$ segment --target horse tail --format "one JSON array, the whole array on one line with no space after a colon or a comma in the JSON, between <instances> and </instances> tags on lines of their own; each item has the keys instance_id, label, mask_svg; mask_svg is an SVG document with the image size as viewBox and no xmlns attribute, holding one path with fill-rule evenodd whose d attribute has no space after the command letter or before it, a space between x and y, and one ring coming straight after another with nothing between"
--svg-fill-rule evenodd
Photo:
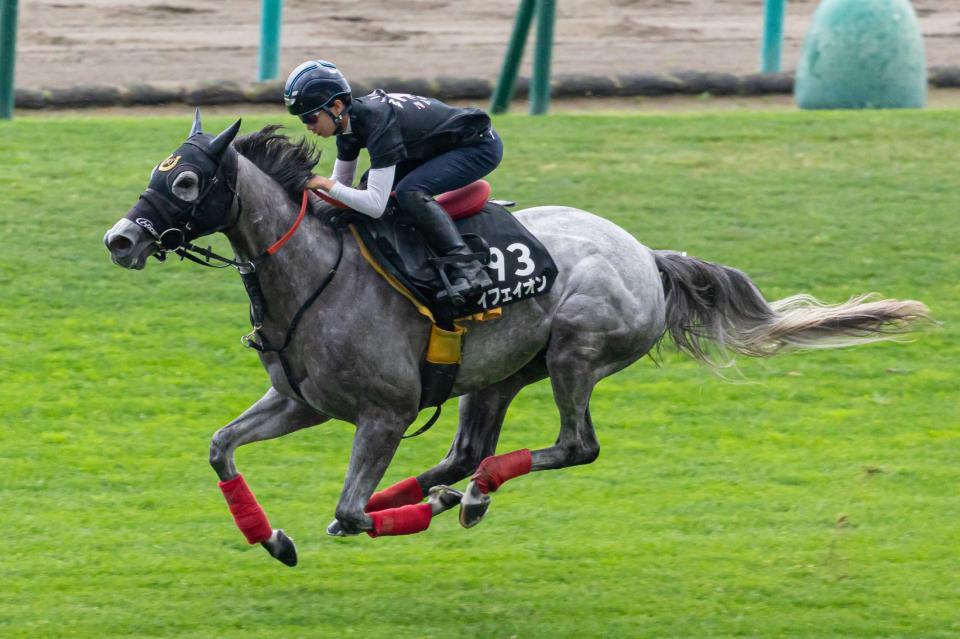
<instances>
[{"instance_id":1,"label":"horse tail","mask_svg":"<svg viewBox=\"0 0 960 639\"><path fill-rule=\"evenodd\" d=\"M670 251L654 251L656 264L661 273L666 299L666 328L678 349L714 368L731 365L733 353L766 358L788 348L804 349L842 347L889 339L912 330L916 322L929 319L928 309L922 302L881 299L876 294L860 295L840 304L828 305L809 295L801 294L769 303L748 276L739 270Z\"/></svg>"}]
</instances>

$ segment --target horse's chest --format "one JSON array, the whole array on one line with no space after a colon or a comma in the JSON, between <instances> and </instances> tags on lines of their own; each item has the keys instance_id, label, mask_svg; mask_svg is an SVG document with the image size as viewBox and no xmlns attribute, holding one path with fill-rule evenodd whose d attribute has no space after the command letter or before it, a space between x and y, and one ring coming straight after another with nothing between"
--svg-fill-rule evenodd
<instances>
[{"instance_id":1,"label":"horse's chest","mask_svg":"<svg viewBox=\"0 0 960 639\"><path fill-rule=\"evenodd\" d=\"M352 422L363 406L370 403L392 405L403 404L411 398L415 403L419 396L419 372L415 366L403 364L407 358L390 356L382 351L378 354L358 352L355 348L344 347L339 349L315 348L308 353L294 352L284 356L285 363L277 355L261 357L272 384L281 394L300 401L306 400L313 408L331 417Z\"/></svg>"}]
</instances>

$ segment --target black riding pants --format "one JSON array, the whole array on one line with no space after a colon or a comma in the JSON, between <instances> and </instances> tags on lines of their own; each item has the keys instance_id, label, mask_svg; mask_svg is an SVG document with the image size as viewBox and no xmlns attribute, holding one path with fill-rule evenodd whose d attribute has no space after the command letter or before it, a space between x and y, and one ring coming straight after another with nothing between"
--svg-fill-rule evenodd
<instances>
[{"instance_id":1,"label":"black riding pants","mask_svg":"<svg viewBox=\"0 0 960 639\"><path fill-rule=\"evenodd\" d=\"M395 191L397 199L402 205L414 193L422 193L433 196L465 186L487 175L497 167L502 159L503 147L498 134L491 128L478 135L479 141L475 143L470 139L465 146L450 150L422 163L412 162L404 162L397 166L395 177Z\"/></svg>"}]
</instances>

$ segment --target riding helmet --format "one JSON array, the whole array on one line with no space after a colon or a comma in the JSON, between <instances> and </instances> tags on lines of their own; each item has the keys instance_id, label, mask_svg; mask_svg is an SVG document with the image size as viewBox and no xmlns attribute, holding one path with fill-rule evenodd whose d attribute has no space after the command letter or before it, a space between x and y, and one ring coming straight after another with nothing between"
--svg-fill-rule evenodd
<instances>
[{"instance_id":1,"label":"riding helmet","mask_svg":"<svg viewBox=\"0 0 960 639\"><path fill-rule=\"evenodd\" d=\"M295 116L303 116L327 107L334 99L340 99L349 106L351 95L351 88L343 74L333 63L323 60L311 60L301 64L289 75L284 88L284 101L290 113Z\"/></svg>"}]
</instances>

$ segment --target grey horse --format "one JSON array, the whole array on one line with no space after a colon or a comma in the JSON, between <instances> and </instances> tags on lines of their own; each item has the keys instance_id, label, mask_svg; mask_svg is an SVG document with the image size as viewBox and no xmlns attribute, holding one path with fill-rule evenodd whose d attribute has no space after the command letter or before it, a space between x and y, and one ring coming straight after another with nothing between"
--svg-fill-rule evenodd
<instances>
[{"instance_id":1,"label":"grey horse","mask_svg":"<svg viewBox=\"0 0 960 639\"><path fill-rule=\"evenodd\" d=\"M765 357L785 349L853 345L903 332L928 315L923 303L859 297L831 306L803 294L769 303L743 272L669 251L652 251L615 224L591 213L559 205L518 210L516 217L549 249L560 271L550 293L505 308L499 320L469 324L453 394L459 397L459 426L447 456L431 469L374 494L406 431L418 414L420 367L427 345L429 322L366 263L355 242L332 223L333 208L309 194L311 213L292 234L305 184L320 157L307 143L293 143L271 127L235 140L240 121L216 137L202 133L198 111L188 141L156 169L143 199L105 234L104 241L116 265L141 270L149 256L185 246L190 238L221 230L231 242L237 264L251 266L278 238L289 236L283 247L254 266L268 307L259 334L273 344L281 343L299 310L302 317L281 356L273 351L259 354L272 384L266 395L211 437L210 461L237 522L250 543L261 543L272 555L290 566L296 563L295 545L281 530L272 528L233 462L236 447L281 436L337 418L357 426L344 483L329 534L404 534L425 529L431 517L458 504L463 525L475 525L490 506L490 496L504 481L525 473L592 463L600 450L588 406L595 384L643 357L669 333L678 348L711 366L721 366L736 354ZM508 405L523 387L549 377L561 422L555 445L542 449L494 455ZM305 306L318 281L339 262L334 275L313 302ZM473 475L463 494L445 487Z\"/></svg>"}]
</instances>

